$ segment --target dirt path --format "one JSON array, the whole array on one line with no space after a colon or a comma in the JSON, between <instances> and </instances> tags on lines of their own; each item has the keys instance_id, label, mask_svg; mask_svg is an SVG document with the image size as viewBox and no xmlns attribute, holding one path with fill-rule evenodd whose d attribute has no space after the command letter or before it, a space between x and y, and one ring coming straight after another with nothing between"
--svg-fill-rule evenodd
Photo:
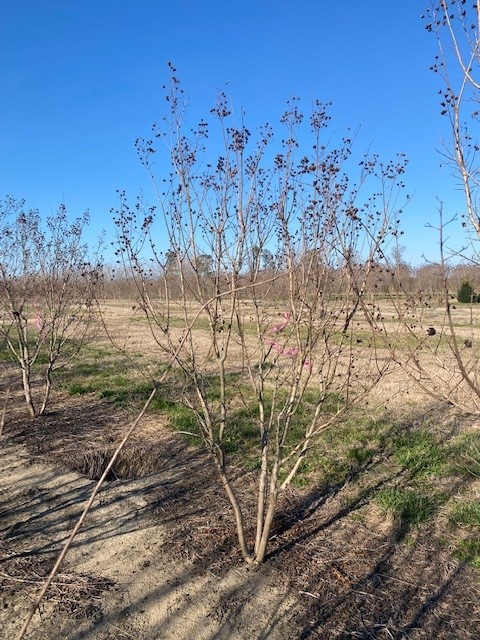
<instances>
[{"instance_id":1,"label":"dirt path","mask_svg":"<svg viewBox=\"0 0 480 640\"><path fill-rule=\"evenodd\" d=\"M165 638L194 639L226 638L237 639L298 637L294 624L289 621L297 604L286 583L275 570L265 567L255 572L243 567L232 569L221 577L195 567L191 557L183 559L169 553L168 537L172 533L166 523L176 515L166 506L161 508L153 499L160 487L174 493L187 473L191 474L193 470L191 461L161 473L138 479L109 483L101 493L84 527L78 536L40 613L35 616L28 638L56 640L157 639ZM47 465L31 461L31 456L22 445L9 443L0 449L0 490L1 584L0 637L9 640L15 637L29 607L36 585L50 568L55 554L71 530L93 483L79 474L61 472Z\"/></svg>"}]
</instances>

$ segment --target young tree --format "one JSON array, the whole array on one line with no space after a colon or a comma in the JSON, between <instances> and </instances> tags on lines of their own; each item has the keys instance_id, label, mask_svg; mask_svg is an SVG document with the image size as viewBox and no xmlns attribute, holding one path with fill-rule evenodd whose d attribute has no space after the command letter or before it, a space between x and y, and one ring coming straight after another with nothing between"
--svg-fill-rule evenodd
<instances>
[{"instance_id":1,"label":"young tree","mask_svg":"<svg viewBox=\"0 0 480 640\"><path fill-rule=\"evenodd\" d=\"M44 225L37 210L26 208L25 201L8 197L0 203L0 339L21 376L28 412L34 417L44 413L50 397L53 371L75 355L91 334L96 307L95 303L102 272L99 263L89 261L87 247L82 241L83 230L88 221L87 213L70 224L64 205L55 214L47 218Z\"/></svg>"},{"instance_id":2,"label":"young tree","mask_svg":"<svg viewBox=\"0 0 480 640\"><path fill-rule=\"evenodd\" d=\"M458 302L463 303L469 303L476 302L476 298L473 286L472 285L469 280L464 280L461 285L457 293L457 298Z\"/></svg>"},{"instance_id":3,"label":"young tree","mask_svg":"<svg viewBox=\"0 0 480 640\"><path fill-rule=\"evenodd\" d=\"M441 113L447 120L451 135L450 143L445 144L444 156L458 178L460 186L463 192L466 212L461 219L462 225L470 239L480 236L480 218L478 214L478 191L480 167L478 161L479 142L476 127L479 115L480 93L480 0L476 0L468 3L464 0L435 0L431 4L424 17L426 21L426 30L437 37L438 53L430 69L440 77L442 86L439 90Z\"/></svg>"},{"instance_id":4,"label":"young tree","mask_svg":"<svg viewBox=\"0 0 480 640\"><path fill-rule=\"evenodd\" d=\"M241 553L248 564L263 562L280 496L295 476L320 433L335 424L366 395L388 366L363 341L354 339L354 323L359 321L359 301L364 294L374 264L397 229L399 205L395 201L403 186L404 159L384 165L374 156L355 164L351 158L352 140L347 135L336 148L328 144L329 107L317 101L309 120L300 111L298 98L291 99L281 120L283 132L277 149L272 127L262 127L256 144L243 121L237 124L223 93L210 113L222 146L218 154L208 153L209 125L204 120L187 136L186 104L173 67L164 126L154 126L155 137L170 160L170 172L164 180L154 174L155 140L137 140L138 153L155 186L159 209L131 207L122 193L116 217L119 261L134 274L139 301L161 354L174 358L178 372L175 378L175 395L194 413L200 436L214 463L233 510ZM239 496L228 451L236 447L256 455L257 490L256 514L249 512ZM248 422L247 434L237 427L246 414ZM365 201L360 201L360 189L369 184ZM152 272L165 275L160 284L150 276ZM162 235L168 239L165 247L160 246ZM139 251L149 244L149 253Z\"/></svg>"}]
</instances>

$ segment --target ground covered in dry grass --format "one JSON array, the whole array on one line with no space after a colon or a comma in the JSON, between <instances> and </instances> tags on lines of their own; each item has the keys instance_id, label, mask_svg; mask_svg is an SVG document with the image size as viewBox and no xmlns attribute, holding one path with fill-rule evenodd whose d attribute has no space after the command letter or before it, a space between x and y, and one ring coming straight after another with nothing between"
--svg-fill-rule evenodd
<instances>
[{"instance_id":1,"label":"ground covered in dry grass","mask_svg":"<svg viewBox=\"0 0 480 640\"><path fill-rule=\"evenodd\" d=\"M289 490L282 501L265 566L255 572L244 567L237 549L232 515L208 459L169 428L168 421L151 414L130 442L108 481L31 628L31 638L71 639L150 638L402 638L477 639L480 622L480 584L475 553L458 553L460 539L474 549L478 529L451 530L451 498L478 497L478 477L451 472L430 475L428 481L399 457L399 446L393 451L385 428L369 448L369 454L339 466L343 472L324 475ZM49 414L35 422L26 418L20 402L11 405L1 446L0 586L1 590L0 637L12 638L58 550L72 528L81 507L130 417L125 411L92 394L72 397L58 394ZM393 428L409 434L425 424L438 441L450 442L477 429L475 421L443 406L431 405ZM428 503L429 517L416 518L395 509L385 509L381 499L407 475L439 500ZM238 469L238 488L246 502L254 500L253 474Z\"/></svg>"}]
</instances>

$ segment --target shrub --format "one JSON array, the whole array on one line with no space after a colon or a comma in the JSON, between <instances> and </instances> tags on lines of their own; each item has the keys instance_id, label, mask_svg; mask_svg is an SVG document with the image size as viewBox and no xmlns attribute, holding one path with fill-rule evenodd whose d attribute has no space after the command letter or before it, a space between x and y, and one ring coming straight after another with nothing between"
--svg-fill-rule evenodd
<instances>
[{"instance_id":1,"label":"shrub","mask_svg":"<svg viewBox=\"0 0 480 640\"><path fill-rule=\"evenodd\" d=\"M462 282L462 283L457 293L457 298L459 303L466 303L477 302L477 297L475 294L474 289L471 283L467 280Z\"/></svg>"}]
</instances>

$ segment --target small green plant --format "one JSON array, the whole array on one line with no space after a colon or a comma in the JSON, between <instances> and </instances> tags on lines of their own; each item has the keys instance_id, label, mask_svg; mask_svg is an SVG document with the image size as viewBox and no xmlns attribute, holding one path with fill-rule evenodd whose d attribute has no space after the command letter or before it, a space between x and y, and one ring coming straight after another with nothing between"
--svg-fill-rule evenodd
<instances>
[{"instance_id":1,"label":"small green plant","mask_svg":"<svg viewBox=\"0 0 480 640\"><path fill-rule=\"evenodd\" d=\"M168 403L168 412L172 426L186 436L188 442L198 444L199 431L196 417L193 411L183 405L175 403Z\"/></svg>"},{"instance_id":2,"label":"small green plant","mask_svg":"<svg viewBox=\"0 0 480 640\"><path fill-rule=\"evenodd\" d=\"M410 488L392 487L388 487L379 491L376 495L375 499L379 507L383 512L392 514L395 519L401 527L409 527L427 520L434 514L440 500L440 496L429 495L424 491L417 490Z\"/></svg>"},{"instance_id":3,"label":"small green plant","mask_svg":"<svg viewBox=\"0 0 480 640\"><path fill-rule=\"evenodd\" d=\"M477 302L477 297L473 287L469 280L464 280L458 290L457 295L457 299L459 303L468 303Z\"/></svg>"},{"instance_id":4,"label":"small green plant","mask_svg":"<svg viewBox=\"0 0 480 640\"><path fill-rule=\"evenodd\" d=\"M352 470L363 467L366 464L371 461L372 457L372 451L366 448L360 447L352 447L347 451L346 456L352 468Z\"/></svg>"},{"instance_id":5,"label":"small green plant","mask_svg":"<svg viewBox=\"0 0 480 640\"><path fill-rule=\"evenodd\" d=\"M474 539L465 539L458 542L454 554L454 556L460 560L480 569L480 538Z\"/></svg>"}]
</instances>

